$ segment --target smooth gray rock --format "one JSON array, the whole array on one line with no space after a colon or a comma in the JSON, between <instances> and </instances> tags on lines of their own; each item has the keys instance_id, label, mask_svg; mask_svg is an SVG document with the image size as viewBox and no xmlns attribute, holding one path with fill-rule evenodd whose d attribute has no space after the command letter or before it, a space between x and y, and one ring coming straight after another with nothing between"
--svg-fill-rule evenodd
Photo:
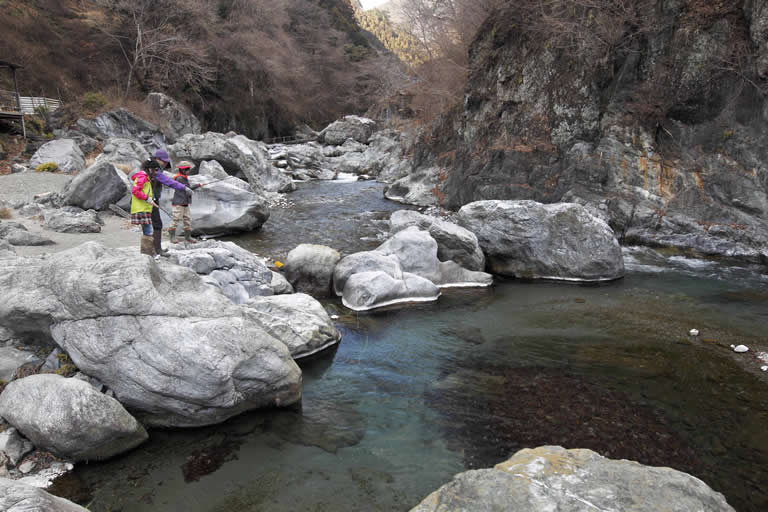
<instances>
[{"instance_id":1,"label":"smooth gray rock","mask_svg":"<svg viewBox=\"0 0 768 512\"><path fill-rule=\"evenodd\" d=\"M35 168L43 163L53 162L57 164L60 170L70 173L77 172L85 168L85 157L79 147L73 139L57 139L45 144L34 154L29 163L30 167Z\"/></svg>"},{"instance_id":2,"label":"smooth gray rock","mask_svg":"<svg viewBox=\"0 0 768 512\"><path fill-rule=\"evenodd\" d=\"M245 411L265 406L286 405L297 401L301 394L301 374L285 345L254 322L250 313L204 283L196 273L179 265L137 254L134 250L109 249L94 242L88 242L72 249L37 258L6 259L0 267L0 288L5 291L5 300L0 303L0 325L19 337L28 335L57 344L67 353L79 369L109 387L121 403L146 425L190 427L217 423Z\"/></svg>"},{"instance_id":3,"label":"smooth gray rock","mask_svg":"<svg viewBox=\"0 0 768 512\"><path fill-rule=\"evenodd\" d=\"M23 483L4 478L0 478L0 511L5 512L89 512L86 508L77 505L68 500L56 497L49 494L43 490Z\"/></svg>"},{"instance_id":4,"label":"smooth gray rock","mask_svg":"<svg viewBox=\"0 0 768 512\"><path fill-rule=\"evenodd\" d=\"M189 108L166 95L159 92L151 92L147 97L147 102L153 110L161 116L163 120L160 126L168 142L172 144L180 137L186 134L199 134L201 131L201 126L199 121Z\"/></svg>"},{"instance_id":5,"label":"smooth gray rock","mask_svg":"<svg viewBox=\"0 0 768 512\"><path fill-rule=\"evenodd\" d=\"M522 449L506 462L497 465L492 469L473 470L456 475L453 480L428 496L409 512L497 512L530 512L645 511L689 512L694 511L721 512L735 512L720 494L695 477L669 468L645 466L633 461L607 459L590 450L582 449L567 450L557 446L545 446L532 449Z\"/></svg>"},{"instance_id":6,"label":"smooth gray rock","mask_svg":"<svg viewBox=\"0 0 768 512\"><path fill-rule=\"evenodd\" d=\"M471 232L455 224L436 217L427 216L415 211L407 210L399 210L392 214L390 220L390 233L395 234L411 226L415 226L424 231L428 231L438 244L438 258L442 261L453 261L465 268L470 270L483 271L485 267L485 257L480 247L476 236Z\"/></svg>"},{"instance_id":7,"label":"smooth gray rock","mask_svg":"<svg viewBox=\"0 0 768 512\"><path fill-rule=\"evenodd\" d=\"M7 457L10 464L16 466L23 457L35 449L31 442L21 436L17 429L10 427L0 433L0 454L4 453Z\"/></svg>"},{"instance_id":8,"label":"smooth gray rock","mask_svg":"<svg viewBox=\"0 0 768 512\"><path fill-rule=\"evenodd\" d=\"M268 202L263 192L258 193L236 186L233 182L236 178L215 182L212 178L205 176L190 176L189 180L192 185L199 184L204 186L193 191L190 209L193 235L218 235L248 232L260 228L269 217ZM168 212L172 212L172 193L164 193L161 199L160 206ZM182 226L177 226L178 232L182 232Z\"/></svg>"},{"instance_id":9,"label":"smooth gray rock","mask_svg":"<svg viewBox=\"0 0 768 512\"><path fill-rule=\"evenodd\" d=\"M292 286L288 281L282 273L272 271L272 279L270 285L275 295L286 294L291 294L295 292Z\"/></svg>"},{"instance_id":10,"label":"smooth gray rock","mask_svg":"<svg viewBox=\"0 0 768 512\"><path fill-rule=\"evenodd\" d=\"M84 211L77 209L72 210L68 209L50 209L44 211L44 225L46 229L53 231L65 233L100 233L103 222L94 210L88 210Z\"/></svg>"},{"instance_id":11,"label":"smooth gray rock","mask_svg":"<svg viewBox=\"0 0 768 512\"><path fill-rule=\"evenodd\" d=\"M107 208L111 204L118 202L128 191L128 180L126 175L109 162L102 162L93 165L78 174L65 188L61 193L63 204L74 206L84 209L102 210Z\"/></svg>"},{"instance_id":12,"label":"smooth gray rock","mask_svg":"<svg viewBox=\"0 0 768 512\"><path fill-rule=\"evenodd\" d=\"M421 230L414 225L396 233L375 250L385 255L395 255L399 261L402 270L422 277L441 287L454 286L490 286L492 282L492 276L483 272L472 271L465 269L453 261L441 262L438 258L438 244L429 232Z\"/></svg>"},{"instance_id":13,"label":"smooth gray rock","mask_svg":"<svg viewBox=\"0 0 768 512\"><path fill-rule=\"evenodd\" d=\"M334 268L341 258L339 252L327 246L308 244L301 244L288 253L283 270L287 279L297 292L306 293L314 297L326 297L330 295Z\"/></svg>"},{"instance_id":14,"label":"smooth gray rock","mask_svg":"<svg viewBox=\"0 0 768 512\"><path fill-rule=\"evenodd\" d=\"M624 274L624 265L621 249L612 229L603 221L593 216L581 205L570 203L543 204L532 201L499 201L490 200L471 203L461 208L458 214L459 224L475 234L487 259L487 264L493 273L521 278L566 280L573 281L603 281L621 278Z\"/></svg>"},{"instance_id":15,"label":"smooth gray rock","mask_svg":"<svg viewBox=\"0 0 768 512\"><path fill-rule=\"evenodd\" d=\"M259 323L265 330L286 344L293 358L297 359L317 353L338 343L341 339L341 335L334 325L328 314L320 303L310 295L299 293L295 294L253 298L245 304L254 314L254 321Z\"/></svg>"},{"instance_id":16,"label":"smooth gray rock","mask_svg":"<svg viewBox=\"0 0 768 512\"><path fill-rule=\"evenodd\" d=\"M333 282L334 293L338 296L343 295L344 290L347 280L354 274L359 272L376 271L381 271L396 279L400 279L402 275L402 271L399 261L395 255L387 255L374 251L363 251L346 256L334 267Z\"/></svg>"},{"instance_id":17,"label":"smooth gray rock","mask_svg":"<svg viewBox=\"0 0 768 512\"><path fill-rule=\"evenodd\" d=\"M8 230L4 236L4 240L11 245L16 246L34 246L51 245L55 243L54 241L37 233L30 232L25 229L14 229Z\"/></svg>"},{"instance_id":18,"label":"smooth gray rock","mask_svg":"<svg viewBox=\"0 0 768 512\"><path fill-rule=\"evenodd\" d=\"M148 438L146 431L123 407L118 401L97 391L89 384L77 379L69 379L53 374L38 374L10 382L0 397L0 415L17 429L37 447L74 461L107 459L137 446Z\"/></svg>"},{"instance_id":19,"label":"smooth gray rock","mask_svg":"<svg viewBox=\"0 0 768 512\"><path fill-rule=\"evenodd\" d=\"M323 142L330 145L343 145L349 138L361 143L367 143L370 137L376 129L376 123L371 119L352 115L348 115L343 118L332 123L319 133L318 139Z\"/></svg>"},{"instance_id":20,"label":"smooth gray rock","mask_svg":"<svg viewBox=\"0 0 768 512\"><path fill-rule=\"evenodd\" d=\"M347 308L357 311L363 311L400 303L413 302L429 302L437 300L440 295L440 289L432 282L419 276L405 272L403 272L401 278L397 279L382 271L367 271L353 274L346 281L342 297L342 302Z\"/></svg>"},{"instance_id":21,"label":"smooth gray rock","mask_svg":"<svg viewBox=\"0 0 768 512\"><path fill-rule=\"evenodd\" d=\"M237 177L228 175L222 166L217 161L214 160L210 161L201 161L198 174L201 176L207 176L214 180L219 180L224 181L228 184L249 192L253 191L249 183ZM197 183L205 183L211 180L201 180L194 182Z\"/></svg>"},{"instance_id":22,"label":"smooth gray rock","mask_svg":"<svg viewBox=\"0 0 768 512\"><path fill-rule=\"evenodd\" d=\"M287 192L296 189L290 178L270 163L266 146L260 142L251 140L242 135L207 132L203 134L187 134L178 139L174 145L167 147L174 161L189 160L197 164L205 160L215 160L220 163L228 174L245 178L256 193L265 190L272 192Z\"/></svg>"}]
</instances>

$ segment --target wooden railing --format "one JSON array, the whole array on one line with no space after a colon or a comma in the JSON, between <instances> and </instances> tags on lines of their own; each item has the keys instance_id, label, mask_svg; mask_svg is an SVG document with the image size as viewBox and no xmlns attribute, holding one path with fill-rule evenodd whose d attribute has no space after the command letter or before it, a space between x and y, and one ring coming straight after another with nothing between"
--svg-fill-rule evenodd
<instances>
[{"instance_id":1,"label":"wooden railing","mask_svg":"<svg viewBox=\"0 0 768 512\"><path fill-rule=\"evenodd\" d=\"M38 109L43 109L51 113L61 107L61 101L54 99L42 97L35 97L19 96L20 104L20 109L17 101L16 94L12 91L4 90L0 89L0 111L11 113L22 113L26 115L33 115L38 113Z\"/></svg>"},{"instance_id":2,"label":"wooden railing","mask_svg":"<svg viewBox=\"0 0 768 512\"><path fill-rule=\"evenodd\" d=\"M62 104L60 100L42 97L32 97L20 96L21 105L21 109L24 114L32 115L38 113L38 109L43 109L48 112L52 112L58 109Z\"/></svg>"}]
</instances>

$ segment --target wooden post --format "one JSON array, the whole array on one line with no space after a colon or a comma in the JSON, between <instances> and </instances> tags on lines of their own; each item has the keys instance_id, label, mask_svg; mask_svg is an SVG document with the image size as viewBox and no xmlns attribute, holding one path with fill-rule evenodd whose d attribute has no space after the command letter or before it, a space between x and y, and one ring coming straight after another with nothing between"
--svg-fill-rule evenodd
<instances>
[{"instance_id":1,"label":"wooden post","mask_svg":"<svg viewBox=\"0 0 768 512\"><path fill-rule=\"evenodd\" d=\"M19 92L17 80L15 67L11 67L13 78L15 94L17 102L17 106L21 117L22 130L24 139L26 139L26 135L24 115L21 105Z\"/></svg>"}]
</instances>

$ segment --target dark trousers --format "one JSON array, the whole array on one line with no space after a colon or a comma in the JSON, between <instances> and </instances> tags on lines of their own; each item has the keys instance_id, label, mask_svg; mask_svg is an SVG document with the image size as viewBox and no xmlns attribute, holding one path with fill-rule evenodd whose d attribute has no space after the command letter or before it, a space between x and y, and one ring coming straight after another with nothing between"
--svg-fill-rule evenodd
<instances>
[{"instance_id":1,"label":"dark trousers","mask_svg":"<svg viewBox=\"0 0 768 512\"><path fill-rule=\"evenodd\" d=\"M153 207L151 212L151 216L152 224L153 229L157 231L162 230L163 225L162 222L159 209L154 207Z\"/></svg>"}]
</instances>

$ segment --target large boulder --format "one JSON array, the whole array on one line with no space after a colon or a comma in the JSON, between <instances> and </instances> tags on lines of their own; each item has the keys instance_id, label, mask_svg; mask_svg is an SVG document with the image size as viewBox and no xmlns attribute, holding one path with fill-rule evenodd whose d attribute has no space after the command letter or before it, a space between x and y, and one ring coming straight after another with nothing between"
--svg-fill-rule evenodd
<instances>
[{"instance_id":1,"label":"large boulder","mask_svg":"<svg viewBox=\"0 0 768 512\"><path fill-rule=\"evenodd\" d=\"M242 135L207 132L203 134L187 134L178 139L174 145L168 147L168 151L175 161L182 160L189 160L198 164L205 160L217 160L228 174L246 179L251 185L255 191L286 192L294 190L295 186L289 177L270 164L267 148L263 143L249 139Z\"/></svg>"},{"instance_id":2,"label":"large boulder","mask_svg":"<svg viewBox=\"0 0 768 512\"><path fill-rule=\"evenodd\" d=\"M287 279L297 292L302 292L317 297L328 297L331 293L331 286L334 268L341 258L339 252L327 246L309 244L301 244L288 253L283 270Z\"/></svg>"},{"instance_id":3,"label":"large boulder","mask_svg":"<svg viewBox=\"0 0 768 512\"><path fill-rule=\"evenodd\" d=\"M475 234L486 256L488 267L497 274L522 278L579 281L603 281L621 278L624 274L624 265L621 249L612 229L603 221L592 215L581 205L570 203L542 204L531 200L511 201L488 200L471 203L461 208L458 214L459 224Z\"/></svg>"},{"instance_id":4,"label":"large boulder","mask_svg":"<svg viewBox=\"0 0 768 512\"><path fill-rule=\"evenodd\" d=\"M247 307L255 313L254 320L260 324L266 330L285 343L294 359L310 356L334 345L340 341L341 335L334 325L328 314L319 302L314 298L302 293L285 295L253 298L247 303Z\"/></svg>"},{"instance_id":5,"label":"large boulder","mask_svg":"<svg viewBox=\"0 0 768 512\"><path fill-rule=\"evenodd\" d=\"M92 165L93 166L100 164L109 163L120 169L126 182L129 181L127 177L141 168L141 164L150 157L150 152L147 151L144 146L134 139L130 139L115 137L109 139L103 144L102 152L96 159Z\"/></svg>"},{"instance_id":6,"label":"large boulder","mask_svg":"<svg viewBox=\"0 0 768 512\"><path fill-rule=\"evenodd\" d=\"M0 304L0 325L22 339L25 335L54 343L65 351L80 370L108 386L123 405L147 425L190 427L217 423L242 412L264 406L287 405L300 399L301 373L284 344L254 321L253 314L209 286L193 271L166 261L158 261L129 249L109 249L92 241L72 249L37 258L5 259L0 269L0 287L6 294Z\"/></svg>"},{"instance_id":7,"label":"large boulder","mask_svg":"<svg viewBox=\"0 0 768 512\"><path fill-rule=\"evenodd\" d=\"M54 496L36 487L5 478L0 478L0 511L5 512L89 512L86 508L77 505L68 500Z\"/></svg>"},{"instance_id":8,"label":"large boulder","mask_svg":"<svg viewBox=\"0 0 768 512\"><path fill-rule=\"evenodd\" d=\"M179 137L188 134L199 134L201 131L201 126L199 121L189 108L166 95L159 92L152 92L147 97L147 102L154 111L159 114L163 120L160 126L168 142L173 145Z\"/></svg>"},{"instance_id":9,"label":"large boulder","mask_svg":"<svg viewBox=\"0 0 768 512\"><path fill-rule=\"evenodd\" d=\"M53 374L38 374L10 382L0 396L0 415L17 429L37 447L74 461L106 459L138 446L148 438L146 431L123 407L117 400L99 392L91 385L78 379L66 378Z\"/></svg>"},{"instance_id":10,"label":"large boulder","mask_svg":"<svg viewBox=\"0 0 768 512\"><path fill-rule=\"evenodd\" d=\"M395 255L399 261L402 270L425 278L441 287L470 286L488 286L492 284L492 277L487 273L468 270L453 261L441 262L438 258L438 244L428 231L423 231L414 225L396 233L376 249L376 252L386 255Z\"/></svg>"},{"instance_id":11,"label":"large boulder","mask_svg":"<svg viewBox=\"0 0 768 512\"><path fill-rule=\"evenodd\" d=\"M567 450L556 446L546 446L537 448L520 450L510 459L490 469L473 470L456 475L452 481L430 495L410 512L488 512L504 510L510 512L540 512L549 511L570 512L622 510L683 512L696 511L719 512L735 512L721 494L713 490L700 480L685 473L668 468L645 466L633 461L607 459L590 450L584 449Z\"/></svg>"},{"instance_id":12,"label":"large boulder","mask_svg":"<svg viewBox=\"0 0 768 512\"><path fill-rule=\"evenodd\" d=\"M480 271L485 269L485 257L479 245L477 238L472 232L453 223L436 217L428 216L412 210L400 210L393 213L390 218L390 233L394 234L414 225L422 230L428 231L438 244L438 258L442 261L454 261L466 269Z\"/></svg>"},{"instance_id":13,"label":"large boulder","mask_svg":"<svg viewBox=\"0 0 768 512\"><path fill-rule=\"evenodd\" d=\"M75 176L61 193L63 204L74 206L87 210L89 209L102 210L121 199L129 192L127 176L111 163L105 162L97 163Z\"/></svg>"},{"instance_id":14,"label":"large boulder","mask_svg":"<svg viewBox=\"0 0 768 512\"><path fill-rule=\"evenodd\" d=\"M376 123L371 119L361 117L353 115L349 115L332 123L320 132L318 136L319 140L330 145L340 145L345 143L349 139L362 143L367 143L376 128Z\"/></svg>"},{"instance_id":15,"label":"large boulder","mask_svg":"<svg viewBox=\"0 0 768 512\"><path fill-rule=\"evenodd\" d=\"M77 129L90 136L103 141L113 138L117 138L137 140L150 149L165 147L165 138L159 127L138 117L130 111L121 108L104 113L92 119L79 119L76 124Z\"/></svg>"},{"instance_id":16,"label":"large boulder","mask_svg":"<svg viewBox=\"0 0 768 512\"><path fill-rule=\"evenodd\" d=\"M38 149L30 160L30 166L34 168L42 164L52 162L57 164L60 170L71 173L77 172L81 170L85 167L85 156L75 141L71 139L57 139L45 144Z\"/></svg>"},{"instance_id":17,"label":"large boulder","mask_svg":"<svg viewBox=\"0 0 768 512\"><path fill-rule=\"evenodd\" d=\"M269 217L268 201L262 189L255 189L260 192L253 192L237 186L231 180L217 181L206 176L190 176L189 180L192 185L201 184L202 188L195 189L190 206L190 212L193 234L217 235L247 232L260 228ZM160 206L171 213L173 193L166 193L162 196Z\"/></svg>"}]
</instances>

